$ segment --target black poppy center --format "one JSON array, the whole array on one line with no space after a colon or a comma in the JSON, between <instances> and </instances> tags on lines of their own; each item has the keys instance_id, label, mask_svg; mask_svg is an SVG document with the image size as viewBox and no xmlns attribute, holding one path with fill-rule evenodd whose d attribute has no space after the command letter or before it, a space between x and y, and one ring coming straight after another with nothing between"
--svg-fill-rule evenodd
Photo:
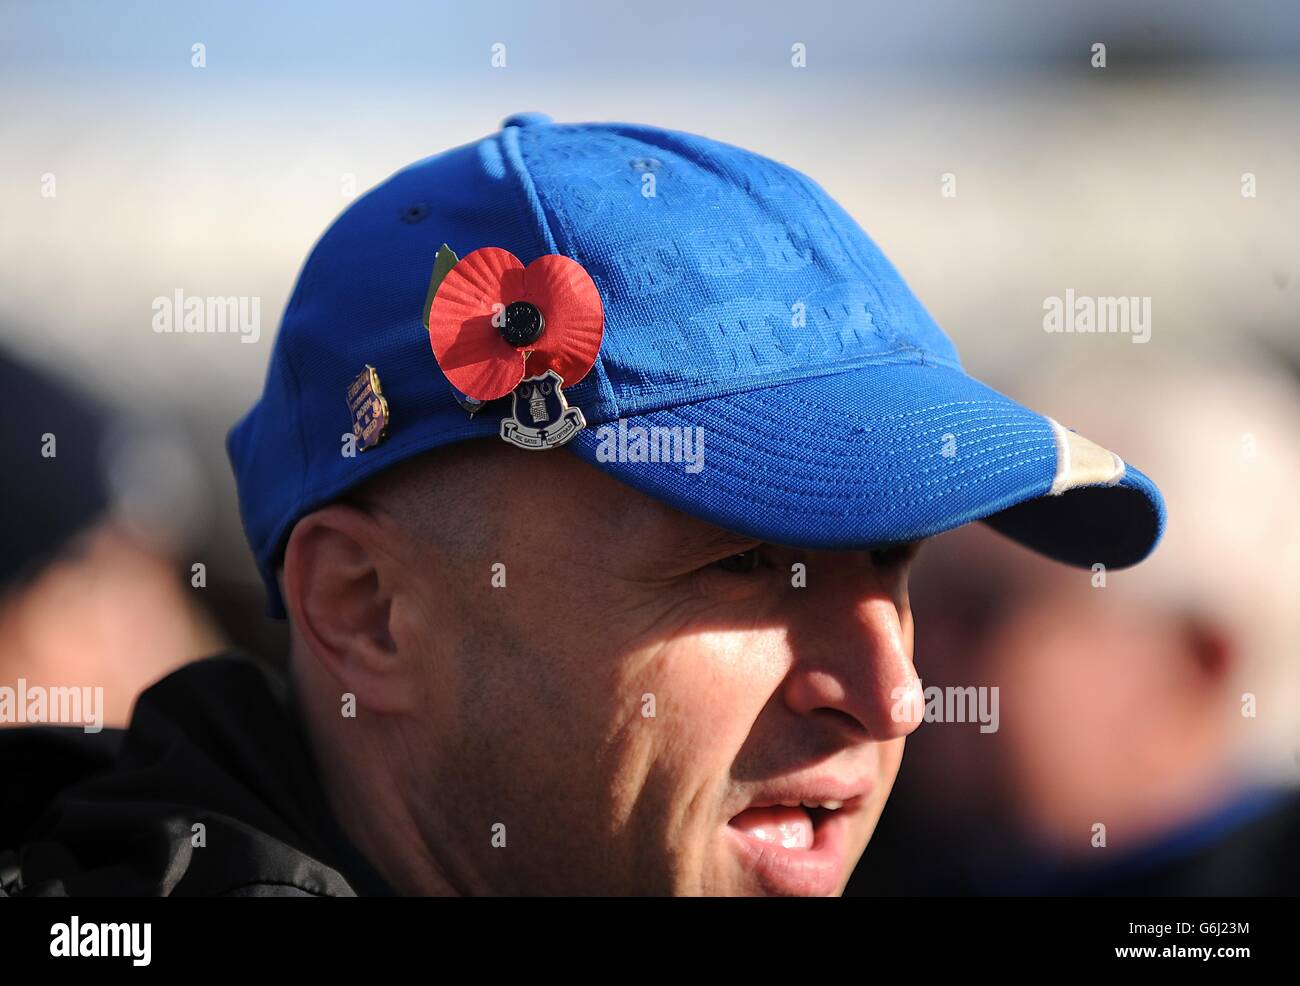
<instances>
[{"instance_id":1,"label":"black poppy center","mask_svg":"<svg viewBox=\"0 0 1300 986\"><path fill-rule=\"evenodd\" d=\"M545 322L543 315L532 303L517 300L506 307L501 332L504 339L511 345L517 347L530 345L538 339L544 330Z\"/></svg>"}]
</instances>

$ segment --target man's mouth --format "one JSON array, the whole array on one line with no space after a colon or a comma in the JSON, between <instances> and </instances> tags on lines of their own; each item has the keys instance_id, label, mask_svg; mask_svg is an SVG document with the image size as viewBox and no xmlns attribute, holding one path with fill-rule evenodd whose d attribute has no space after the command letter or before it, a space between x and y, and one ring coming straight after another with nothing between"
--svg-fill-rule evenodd
<instances>
[{"instance_id":1,"label":"man's mouth","mask_svg":"<svg viewBox=\"0 0 1300 986\"><path fill-rule=\"evenodd\" d=\"M789 850L808 850L813 848L817 831L829 816L843 807L843 801L829 800L825 802L789 802L777 805L747 808L732 819L729 824L749 838L760 843L776 845Z\"/></svg>"},{"instance_id":2,"label":"man's mouth","mask_svg":"<svg viewBox=\"0 0 1300 986\"><path fill-rule=\"evenodd\" d=\"M825 784L826 791L792 791L761 796L729 820L726 828L747 872L755 879L762 891L769 894L823 896L839 892L863 846L854 843L854 824L868 800L869 783L847 785Z\"/></svg>"}]
</instances>

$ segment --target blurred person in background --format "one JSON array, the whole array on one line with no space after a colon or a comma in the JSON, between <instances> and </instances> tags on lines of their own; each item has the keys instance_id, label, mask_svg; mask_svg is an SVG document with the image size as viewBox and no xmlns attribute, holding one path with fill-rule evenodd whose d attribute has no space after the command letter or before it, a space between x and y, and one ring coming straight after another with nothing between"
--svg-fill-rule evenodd
<instances>
[{"instance_id":1,"label":"blurred person in background","mask_svg":"<svg viewBox=\"0 0 1300 986\"><path fill-rule=\"evenodd\" d=\"M151 471L138 443L114 429L114 417L55 378L0 351L0 389L10 410L0 425L9 460L1 495L5 536L0 554L0 684L8 701L0 704L0 725L79 725L58 721L52 705L21 700L58 689L77 689L90 698L79 714L97 730L69 729L66 758L23 756L28 730L0 730L0 749L6 773L0 816L14 817L17 798L33 803L58 785L92 769L111 753L116 736L98 729L124 726L136 696L147 686L185 662L221 647L221 638L191 597L175 560L139 532L147 517L132 517L132 483L157 481L167 470ZM154 527L167 528L159 517Z\"/></svg>"},{"instance_id":2,"label":"blurred person in background","mask_svg":"<svg viewBox=\"0 0 1300 986\"><path fill-rule=\"evenodd\" d=\"M1171 522L1162 548L1143 567L1115 573L1062 570L976 524L942 536L919 561L913 585L918 671L925 685L1000 688L1000 729L984 735L974 723L929 723L911 739L899 789L850 888L851 893L1026 893L1172 895L1293 894L1300 890L1300 796L1296 784L1300 739L1300 623L1294 599L1300 580L1300 527L1293 510L1300 479L1300 396L1292 379L1256 366L1207 357L1191 365L1138 370L1108 363L1018 388L1018 395L1121 446L1149 467L1168 499Z\"/></svg>"}]
</instances>

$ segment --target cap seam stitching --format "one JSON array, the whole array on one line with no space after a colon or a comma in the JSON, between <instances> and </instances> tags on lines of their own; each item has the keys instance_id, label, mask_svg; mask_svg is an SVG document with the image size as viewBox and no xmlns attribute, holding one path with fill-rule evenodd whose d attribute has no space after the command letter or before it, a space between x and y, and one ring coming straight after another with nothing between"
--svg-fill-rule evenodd
<instances>
[{"instance_id":1,"label":"cap seam stitching","mask_svg":"<svg viewBox=\"0 0 1300 986\"><path fill-rule=\"evenodd\" d=\"M508 158L517 171L520 184L529 208L535 215L546 242L547 249L554 253L565 253L554 229L548 219L542 197L524 159L524 154L519 135L521 127L511 126L503 129L502 138ZM621 414L619 399L603 363L602 356L598 351L595 362L600 366L615 417ZM605 319L610 316L602 297ZM597 385L596 391L599 396L602 389ZM564 247L570 246L566 240Z\"/></svg>"},{"instance_id":2,"label":"cap seam stitching","mask_svg":"<svg viewBox=\"0 0 1300 986\"><path fill-rule=\"evenodd\" d=\"M518 191L522 193L527 209L532 214L542 234L544 248L550 253L559 253L559 247L545 214L536 186L524 161L519 141L519 128L516 124L503 129L501 137L506 156L514 167L518 181Z\"/></svg>"}]
</instances>

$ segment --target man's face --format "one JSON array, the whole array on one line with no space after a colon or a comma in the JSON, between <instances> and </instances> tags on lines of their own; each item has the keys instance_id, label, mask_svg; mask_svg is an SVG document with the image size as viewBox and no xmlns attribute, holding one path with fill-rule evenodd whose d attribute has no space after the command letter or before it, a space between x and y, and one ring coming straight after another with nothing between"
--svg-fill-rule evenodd
<instances>
[{"instance_id":1,"label":"man's face","mask_svg":"<svg viewBox=\"0 0 1300 986\"><path fill-rule=\"evenodd\" d=\"M1191 752L1221 697L1207 688L1217 680L1195 659L1183 615L1156 605L1145 592L1127 590L1143 578L1142 570L1113 572L1101 583L1094 572L1053 563L978 523L944 535L918 571L916 601L922 624L922 666L927 687L997 687L1001 693L999 730L986 736L955 729L929 730L913 766L922 772L909 777L935 816L997 818L1001 832L1014 829L1041 851L1087 855L1096 851L1087 837L1097 819L1124 817L1130 838L1147 820L1133 813L1133 806L1155 804L1179 775L1180 765L1204 758Z\"/></svg>"},{"instance_id":2,"label":"man's face","mask_svg":"<svg viewBox=\"0 0 1300 986\"><path fill-rule=\"evenodd\" d=\"M439 474L452 516L473 515L473 525L423 536L396 517L394 544L405 576L394 606L393 641L422 668L422 711L403 726L410 795L425 842L452 883L462 890L538 894L828 894L840 892L873 831L898 769L909 724L891 714L915 680L906 575L911 552L808 552L757 544L660 505L564 452L524 456L489 442Z\"/></svg>"}]
</instances>

